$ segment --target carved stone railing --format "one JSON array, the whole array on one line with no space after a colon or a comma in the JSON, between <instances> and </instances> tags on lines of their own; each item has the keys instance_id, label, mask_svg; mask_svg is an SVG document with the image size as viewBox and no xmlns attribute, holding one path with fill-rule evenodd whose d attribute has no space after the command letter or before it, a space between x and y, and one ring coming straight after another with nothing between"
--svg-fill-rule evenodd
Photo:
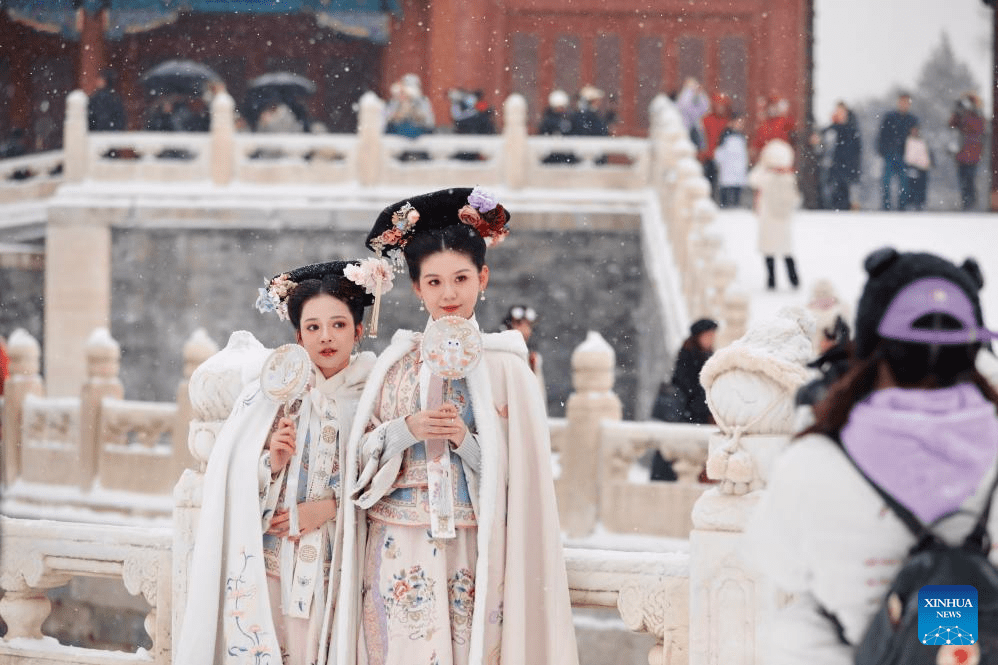
<instances>
[{"instance_id":1,"label":"carved stone railing","mask_svg":"<svg viewBox=\"0 0 998 665\"><path fill-rule=\"evenodd\" d=\"M3 494L4 506L18 516L47 516L51 510L68 505L102 514L105 520L108 513L168 516L172 507L167 499L181 472L193 462L187 446L190 409L186 382L196 366L218 348L201 330L191 336L184 348L185 375L178 388L177 403L125 400L118 376L121 350L105 329L97 329L86 344L87 379L78 397L44 397L44 382L39 372L38 343L22 329L12 334L8 346L11 361L2 421L6 488ZM123 500L127 493L145 494L159 501Z\"/></svg>"},{"instance_id":2,"label":"carved stone railing","mask_svg":"<svg viewBox=\"0 0 998 665\"><path fill-rule=\"evenodd\" d=\"M686 539L693 526L691 517L693 505L710 486L698 481L707 459L709 438L717 431L712 426L672 423L603 421L600 434L600 453L603 457L599 496L599 519L604 528L612 532L645 534ZM638 458L652 450L657 450L671 465L679 478L674 482L634 482L630 476Z\"/></svg>"},{"instance_id":3,"label":"carved stone railing","mask_svg":"<svg viewBox=\"0 0 998 665\"><path fill-rule=\"evenodd\" d=\"M172 442L176 436L174 431L178 424L178 409L176 403L145 402L103 398L100 408L100 433L99 478L101 485L126 491L169 494L176 483L177 477L174 473L163 473L164 469L170 470L176 466L173 461L174 452Z\"/></svg>"},{"instance_id":4,"label":"carved stone railing","mask_svg":"<svg viewBox=\"0 0 998 665\"><path fill-rule=\"evenodd\" d=\"M19 157L0 160L0 203L21 202L46 198L52 195L63 178L63 150L32 154Z\"/></svg>"},{"instance_id":5,"label":"carved stone railing","mask_svg":"<svg viewBox=\"0 0 998 665\"><path fill-rule=\"evenodd\" d=\"M90 179L104 181L170 182L205 181L210 177L210 138L204 133L144 132L104 132L90 134L87 159L89 163L87 175Z\"/></svg>"},{"instance_id":6,"label":"carved stone railing","mask_svg":"<svg viewBox=\"0 0 998 665\"><path fill-rule=\"evenodd\" d=\"M19 476L30 482L50 482L54 484L73 485L78 484L80 437L80 398L50 398L27 394L22 404L23 414L21 424L21 470Z\"/></svg>"},{"instance_id":7,"label":"carved stone railing","mask_svg":"<svg viewBox=\"0 0 998 665\"><path fill-rule=\"evenodd\" d=\"M571 538L582 538L593 532L599 524L611 532L648 534L681 538L687 537L692 526L690 515L694 503L709 486L697 481L707 458L709 440L716 428L698 425L651 422L622 422L620 401L613 392L615 357L612 347L597 333L590 332L585 342L578 346L572 356L572 392L567 403L564 424L552 427L552 445L558 456L559 475L556 484L562 527ZM634 482L630 476L638 459L650 450L657 450L673 464L678 476L677 482Z\"/></svg>"},{"instance_id":8,"label":"carved stone railing","mask_svg":"<svg viewBox=\"0 0 998 665\"><path fill-rule=\"evenodd\" d=\"M633 631L651 634L657 641L648 655L649 665L686 665L688 646L689 552L666 553L620 552L575 548L566 548L565 557L572 607L593 607L617 610L627 628Z\"/></svg>"},{"instance_id":9,"label":"carved stone railing","mask_svg":"<svg viewBox=\"0 0 998 665\"><path fill-rule=\"evenodd\" d=\"M171 662L172 538L169 528L129 527L0 518L4 546L0 550L0 586L4 590L0 603L0 616L7 625L7 632L0 644L0 662L51 665L114 663L144 663L167 665ZM130 594L142 596L151 608L143 624L152 642L152 649L139 649L133 653L87 649L60 645L54 638L43 636L41 629L51 610L51 603L46 595L47 590L66 585L73 577L121 579Z\"/></svg>"},{"instance_id":10,"label":"carved stone railing","mask_svg":"<svg viewBox=\"0 0 998 665\"><path fill-rule=\"evenodd\" d=\"M172 630L170 619L179 602L178 591L185 586L171 574L171 550L175 534L164 528L81 525L47 521L0 518L5 543L0 558L0 586L5 594L0 602L0 615L9 629L0 644L0 662L40 665L119 663L171 664L172 641L178 634ZM628 629L651 634L657 642L649 655L649 664L678 665L686 662L689 553L618 552L567 547L565 556L572 607L600 608L618 611ZM151 608L143 624L154 646L131 653L59 645L54 638L44 636L41 629L52 608L45 592L67 584L72 577L120 579L131 594L142 596Z\"/></svg>"},{"instance_id":11,"label":"carved stone railing","mask_svg":"<svg viewBox=\"0 0 998 665\"><path fill-rule=\"evenodd\" d=\"M502 134L493 136L441 134L427 134L414 139L383 133L383 102L370 92L360 98L357 134L309 134L277 135L236 132L232 98L226 94L217 95L212 103L210 133L130 132L88 133L86 119L87 97L81 90L68 95L65 131L67 182L110 181L148 182L210 181L217 185L241 182L300 185L360 182L364 186L391 184L438 185L449 182L470 182L519 188L526 186L629 189L656 186L650 179L652 152L647 138L528 137L526 103L520 95L512 95L504 105ZM571 152L577 160L573 165L545 165L544 158L552 152Z\"/></svg>"}]
</instances>

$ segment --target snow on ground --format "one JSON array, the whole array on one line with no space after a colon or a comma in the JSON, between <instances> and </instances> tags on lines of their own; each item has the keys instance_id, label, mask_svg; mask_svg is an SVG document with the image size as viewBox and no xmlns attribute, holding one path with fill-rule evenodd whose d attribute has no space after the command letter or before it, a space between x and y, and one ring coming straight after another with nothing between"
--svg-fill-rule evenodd
<instances>
[{"instance_id":1,"label":"snow on ground","mask_svg":"<svg viewBox=\"0 0 998 665\"><path fill-rule=\"evenodd\" d=\"M820 278L827 278L834 284L839 296L855 307L866 278L861 264L868 253L888 244L903 251L930 251L958 263L971 256L977 260L984 274L985 285L981 293L985 324L998 329L998 214L981 213L893 212L860 211L856 212L799 211L794 221L795 258L802 283L798 291L790 289L782 260L777 263L777 290L771 293L765 289L766 274L764 262L757 249L757 222L751 211L743 209L721 211L709 229L724 238L725 253L738 265L738 275L733 287L750 295L750 324L773 315L784 305L806 305L813 283Z\"/></svg>"}]
</instances>

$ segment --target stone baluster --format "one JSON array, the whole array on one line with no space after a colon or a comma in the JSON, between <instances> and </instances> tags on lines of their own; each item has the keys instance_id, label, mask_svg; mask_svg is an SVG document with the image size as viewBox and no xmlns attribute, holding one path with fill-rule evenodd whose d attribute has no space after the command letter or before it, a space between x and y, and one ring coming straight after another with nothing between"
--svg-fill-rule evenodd
<instances>
[{"instance_id":1,"label":"stone baluster","mask_svg":"<svg viewBox=\"0 0 998 665\"><path fill-rule=\"evenodd\" d=\"M210 171L213 184L220 186L228 185L233 180L235 173L235 106L233 98L224 89L216 93L211 103L210 142L211 147L210 160Z\"/></svg>"},{"instance_id":2,"label":"stone baluster","mask_svg":"<svg viewBox=\"0 0 998 665\"><path fill-rule=\"evenodd\" d=\"M89 173L88 105L88 96L81 90L74 90L67 97L64 124L63 146L64 160L64 182L69 183L76 183L84 181Z\"/></svg>"},{"instance_id":3,"label":"stone baluster","mask_svg":"<svg viewBox=\"0 0 998 665\"><path fill-rule=\"evenodd\" d=\"M190 335L183 348L183 378L179 381L176 393L177 414L172 444L173 450L174 466L178 479L185 469L195 468L196 463L192 452L188 446L190 426L194 417L189 390L190 379L196 369L204 362L219 351L218 345L211 339L203 328L199 328Z\"/></svg>"},{"instance_id":4,"label":"stone baluster","mask_svg":"<svg viewBox=\"0 0 998 665\"><path fill-rule=\"evenodd\" d=\"M717 205L708 196L696 199L693 203L691 214L691 224L688 238L690 257L690 278L685 281L688 309L693 319L709 315L707 304L709 296L708 291L710 287L710 273L715 256L722 243L720 237L707 231L707 227L713 222L717 214Z\"/></svg>"},{"instance_id":5,"label":"stone baluster","mask_svg":"<svg viewBox=\"0 0 998 665\"><path fill-rule=\"evenodd\" d=\"M244 387L258 376L269 351L248 331L237 331L231 335L225 348L203 361L192 371L189 381L189 406L192 417L189 427L188 447L197 467L185 469L174 489L173 568L173 649L177 647L187 596L187 580L200 511L204 472L217 436ZM192 347L191 358L207 349L202 340L193 339L197 354ZM188 359L185 346L185 362Z\"/></svg>"},{"instance_id":6,"label":"stone baluster","mask_svg":"<svg viewBox=\"0 0 998 665\"><path fill-rule=\"evenodd\" d=\"M525 186L528 175L530 158L527 148L527 102L521 94L512 94L505 100L503 108L503 147L502 154L504 183L511 189L521 189Z\"/></svg>"},{"instance_id":7,"label":"stone baluster","mask_svg":"<svg viewBox=\"0 0 998 665\"><path fill-rule=\"evenodd\" d=\"M720 432L711 436L707 465L708 476L720 482L701 496L692 510L694 528L690 535L690 665L753 665L760 663L759 640L764 631L760 580L752 573L753 565L746 557L744 531L766 481L771 463L787 444L793 426L795 393L807 378L805 363L813 356L805 312L800 307L755 325L742 338L719 350L709 359L700 376Z\"/></svg>"},{"instance_id":8,"label":"stone baluster","mask_svg":"<svg viewBox=\"0 0 998 665\"><path fill-rule=\"evenodd\" d=\"M649 117L650 121L649 134L649 140L651 148L651 163L650 182L652 186L657 189L665 186L670 167L668 162L669 148L669 118L668 109L672 103L666 95L660 93L652 101L649 107Z\"/></svg>"},{"instance_id":9,"label":"stone baluster","mask_svg":"<svg viewBox=\"0 0 998 665\"><path fill-rule=\"evenodd\" d=\"M98 476L102 446L100 424L102 399L106 397L120 399L124 398L124 389L119 377L121 351L120 346L111 336L107 328L96 328L85 343L85 352L87 360L87 378L81 390L80 415L80 441L78 475L78 484L83 491L89 490Z\"/></svg>"},{"instance_id":10,"label":"stone baluster","mask_svg":"<svg viewBox=\"0 0 998 665\"><path fill-rule=\"evenodd\" d=\"M368 91L361 96L359 103L356 158L356 172L359 183L363 186L374 186L380 183L381 166L383 157L382 152L382 141L384 126L384 102L372 92Z\"/></svg>"},{"instance_id":11,"label":"stone baluster","mask_svg":"<svg viewBox=\"0 0 998 665\"><path fill-rule=\"evenodd\" d=\"M678 179L676 186L671 214L672 228L675 232L671 237L674 249L677 254L677 265L685 285L691 277L691 263L689 255L689 239L693 224L693 212L696 201L710 196L710 186L702 174L702 166L694 157L687 157L680 160L676 166Z\"/></svg>"},{"instance_id":12,"label":"stone baluster","mask_svg":"<svg viewBox=\"0 0 998 665\"><path fill-rule=\"evenodd\" d=\"M4 542L4 547L0 551L0 587L3 591L3 596L0 600L0 615L8 629L2 640L9 641L20 638L31 639L41 639L43 635L41 628L51 612L51 603L45 591L69 583L70 577L66 575L56 575L47 570L43 555L28 543L16 539L12 542Z\"/></svg>"},{"instance_id":13,"label":"stone baluster","mask_svg":"<svg viewBox=\"0 0 998 665\"><path fill-rule=\"evenodd\" d=\"M741 337L746 333L750 307L750 300L747 294L743 292L729 292L724 295L722 306L722 312L721 319L723 323L720 328L715 347L719 348L728 344Z\"/></svg>"},{"instance_id":14,"label":"stone baluster","mask_svg":"<svg viewBox=\"0 0 998 665\"><path fill-rule=\"evenodd\" d=\"M684 665L688 664L689 638L689 579L684 576L662 576L655 580L627 583L620 589L617 604L623 622L630 630L648 633L656 638L656 643L649 652L648 665Z\"/></svg>"},{"instance_id":15,"label":"stone baluster","mask_svg":"<svg viewBox=\"0 0 998 665\"><path fill-rule=\"evenodd\" d=\"M615 363L614 350L599 333L590 330L585 341L574 350L571 359L573 375L573 391L566 404L566 444L561 456L562 474L557 486L562 528L573 538L590 534L595 525L599 511L600 458L600 420L618 420L622 419L622 407L619 399L613 391Z\"/></svg>"},{"instance_id":16,"label":"stone baluster","mask_svg":"<svg viewBox=\"0 0 998 665\"><path fill-rule=\"evenodd\" d=\"M713 270L709 276L712 288L711 298L708 304L711 317L720 322L725 321L724 304L728 289L734 281L737 274L737 266L731 259L720 258L714 262ZM727 341L732 341L744 333L744 328L735 336Z\"/></svg>"},{"instance_id":17,"label":"stone baluster","mask_svg":"<svg viewBox=\"0 0 998 665\"><path fill-rule=\"evenodd\" d=\"M26 330L18 328L12 333L8 341L9 375L5 382L4 391L2 429L2 440L4 455L4 481L9 486L19 477L21 469L22 415L24 401L27 395L44 395L44 386L40 371L40 348L38 343Z\"/></svg>"},{"instance_id":18,"label":"stone baluster","mask_svg":"<svg viewBox=\"0 0 998 665\"><path fill-rule=\"evenodd\" d=\"M660 202L662 210L669 218L670 237L675 245L677 237L671 213L673 209L676 189L679 182L679 171L678 166L685 158L695 158L696 150L687 132L677 111L674 106L663 108L663 113L665 152L663 156L666 172L663 186L660 192Z\"/></svg>"}]
</instances>

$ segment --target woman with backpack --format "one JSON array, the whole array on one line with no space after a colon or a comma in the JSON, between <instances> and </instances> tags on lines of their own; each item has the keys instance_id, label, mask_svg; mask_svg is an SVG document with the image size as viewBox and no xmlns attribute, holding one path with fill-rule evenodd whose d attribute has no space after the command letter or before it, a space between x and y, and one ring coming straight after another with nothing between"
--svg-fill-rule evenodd
<instances>
[{"instance_id":1,"label":"woman with backpack","mask_svg":"<svg viewBox=\"0 0 998 665\"><path fill-rule=\"evenodd\" d=\"M998 534L998 509L985 513L994 492L998 451L998 395L974 366L981 343L998 335L984 328L978 292L984 283L977 264L970 258L959 267L935 255L883 249L871 254L864 264L869 276L860 300L849 367L813 408L814 420L776 461L747 533L752 559L776 589L766 663L772 665L807 662L812 664L988 662L988 630L996 631L986 589L981 593L980 628L985 636L975 645L955 643L928 649L934 638L926 633L917 635L917 597L911 623L912 593L898 593L901 569L910 572L913 546L925 555L924 524L938 539L929 559L942 550L959 549L980 520L990 534ZM987 543L977 543L978 555L972 566L993 574L998 549L990 549L991 566L986 561ZM888 658L868 659L870 651L903 650ZM958 575L932 584L974 584Z\"/></svg>"}]
</instances>

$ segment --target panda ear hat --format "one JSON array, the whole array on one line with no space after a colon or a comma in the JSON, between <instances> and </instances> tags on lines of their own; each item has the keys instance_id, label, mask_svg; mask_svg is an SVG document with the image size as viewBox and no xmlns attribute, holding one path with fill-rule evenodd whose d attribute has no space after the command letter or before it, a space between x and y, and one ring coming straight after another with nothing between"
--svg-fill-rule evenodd
<instances>
[{"instance_id":1,"label":"panda ear hat","mask_svg":"<svg viewBox=\"0 0 998 665\"><path fill-rule=\"evenodd\" d=\"M870 254L863 263L869 277L857 308L855 339L857 357L869 358L881 338L915 343L949 345L983 344L998 337L998 333L984 327L979 295L984 282L980 267L974 259L968 259L959 266L941 257L929 253L899 252L891 247L885 247Z\"/></svg>"}]
</instances>

